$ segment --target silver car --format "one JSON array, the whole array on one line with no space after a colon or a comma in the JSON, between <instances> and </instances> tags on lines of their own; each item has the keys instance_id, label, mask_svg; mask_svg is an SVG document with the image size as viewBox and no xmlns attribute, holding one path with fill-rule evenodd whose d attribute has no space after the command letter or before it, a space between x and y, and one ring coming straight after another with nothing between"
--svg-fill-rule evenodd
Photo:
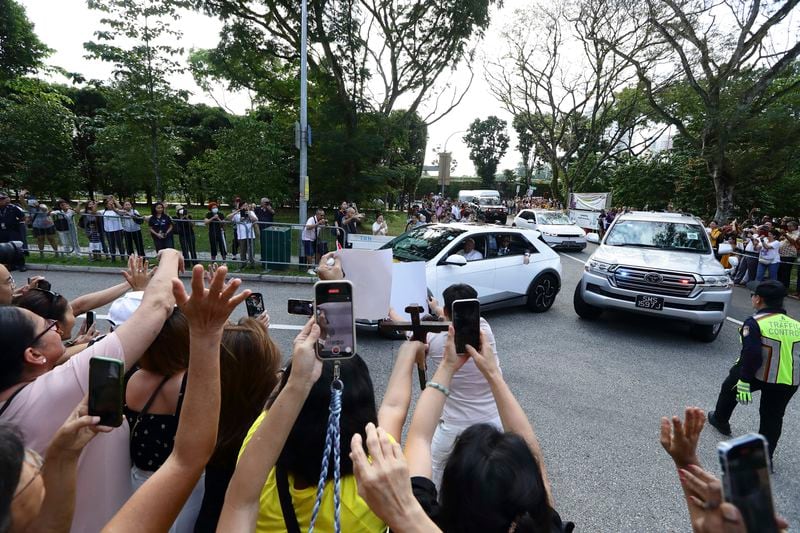
<instances>
[{"instance_id":1,"label":"silver car","mask_svg":"<svg viewBox=\"0 0 800 533\"><path fill-rule=\"evenodd\" d=\"M693 335L702 341L711 342L717 337L727 316L732 294L732 281L716 257L705 228L694 216L670 213L634 212L620 215L608 230L598 248L586 263L582 278L575 291L573 301L575 310L580 317L589 319L598 317L604 309L615 309L639 313L658 318L678 319L690 323ZM722 254L731 253L731 246L723 244L718 251ZM599 243L597 234L589 234L588 241Z\"/></svg>"}]
</instances>

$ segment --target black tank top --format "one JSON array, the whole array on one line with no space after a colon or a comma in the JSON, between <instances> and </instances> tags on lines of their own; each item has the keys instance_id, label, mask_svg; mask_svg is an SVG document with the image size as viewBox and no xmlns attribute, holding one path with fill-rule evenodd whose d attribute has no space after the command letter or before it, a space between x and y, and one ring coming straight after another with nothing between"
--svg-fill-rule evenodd
<instances>
[{"instance_id":1,"label":"black tank top","mask_svg":"<svg viewBox=\"0 0 800 533\"><path fill-rule=\"evenodd\" d=\"M172 451L186 386L188 371L183 376L176 408L175 414L148 414L148 410L160 390L172 376L165 377L147 401L141 412L134 411L125 406L124 413L131 428L130 445L130 455L132 463L139 469L147 471L156 471L165 461Z\"/></svg>"}]
</instances>

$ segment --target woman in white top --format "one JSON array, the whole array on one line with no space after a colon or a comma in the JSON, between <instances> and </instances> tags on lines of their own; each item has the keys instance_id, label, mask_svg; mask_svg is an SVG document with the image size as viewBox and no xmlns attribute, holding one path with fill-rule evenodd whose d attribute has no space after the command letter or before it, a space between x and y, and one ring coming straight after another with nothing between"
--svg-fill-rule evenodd
<instances>
[{"instance_id":1,"label":"woman in white top","mask_svg":"<svg viewBox=\"0 0 800 533\"><path fill-rule=\"evenodd\" d=\"M378 214L375 222L373 223L372 228L373 235L379 235L383 236L387 235L388 229L387 225L382 214Z\"/></svg>"},{"instance_id":2,"label":"woman in white top","mask_svg":"<svg viewBox=\"0 0 800 533\"><path fill-rule=\"evenodd\" d=\"M251 204L243 203L240 208L227 217L234 222L236 230L236 236L239 243L240 260L243 262L243 265L255 263L253 246L255 237L254 223L258 221L258 217L254 212Z\"/></svg>"},{"instance_id":3,"label":"woman in white top","mask_svg":"<svg viewBox=\"0 0 800 533\"><path fill-rule=\"evenodd\" d=\"M780 233L777 229L771 229L766 237L760 238L755 244L755 251L759 252L758 264L756 278L757 281L762 281L766 272L769 271L769 280L776 280L780 261L779 249L782 244L778 240Z\"/></svg>"}]
</instances>

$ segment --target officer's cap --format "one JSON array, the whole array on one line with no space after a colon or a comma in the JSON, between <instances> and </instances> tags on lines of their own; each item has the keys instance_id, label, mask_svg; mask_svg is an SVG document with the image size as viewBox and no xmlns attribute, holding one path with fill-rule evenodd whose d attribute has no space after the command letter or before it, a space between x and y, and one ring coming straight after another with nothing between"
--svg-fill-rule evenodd
<instances>
[{"instance_id":1,"label":"officer's cap","mask_svg":"<svg viewBox=\"0 0 800 533\"><path fill-rule=\"evenodd\" d=\"M759 282L754 281L747 284L748 289L755 294L767 300L780 300L786 297L787 293L786 289L782 283L776 280L767 280Z\"/></svg>"}]
</instances>

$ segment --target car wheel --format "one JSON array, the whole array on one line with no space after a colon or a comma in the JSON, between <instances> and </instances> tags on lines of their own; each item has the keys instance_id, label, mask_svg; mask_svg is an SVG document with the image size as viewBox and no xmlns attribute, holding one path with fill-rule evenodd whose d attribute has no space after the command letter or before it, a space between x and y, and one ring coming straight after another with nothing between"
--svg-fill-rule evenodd
<instances>
[{"instance_id":1,"label":"car wheel","mask_svg":"<svg viewBox=\"0 0 800 533\"><path fill-rule=\"evenodd\" d=\"M583 298L581 292L581 284L579 283L576 288L573 299L573 303L575 311L582 319L592 320L598 318L603 312L602 308L590 305Z\"/></svg>"},{"instance_id":2,"label":"car wheel","mask_svg":"<svg viewBox=\"0 0 800 533\"><path fill-rule=\"evenodd\" d=\"M718 336L724 324L724 321L717 324L706 325L694 324L691 327L690 331L692 336L696 339L702 342L713 342Z\"/></svg>"},{"instance_id":3,"label":"car wheel","mask_svg":"<svg viewBox=\"0 0 800 533\"><path fill-rule=\"evenodd\" d=\"M530 310L534 312L544 312L550 309L554 302L559 289L557 280L552 274L544 274L535 280L528 293L527 305Z\"/></svg>"}]
</instances>

